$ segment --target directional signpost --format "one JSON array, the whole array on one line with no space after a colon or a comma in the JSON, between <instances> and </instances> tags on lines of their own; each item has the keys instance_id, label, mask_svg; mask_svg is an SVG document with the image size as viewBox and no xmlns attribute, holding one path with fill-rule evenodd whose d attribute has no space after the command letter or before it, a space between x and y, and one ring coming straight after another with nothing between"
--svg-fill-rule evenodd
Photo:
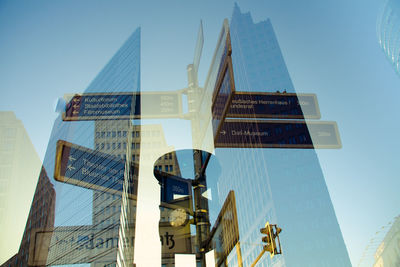
<instances>
[{"instance_id":1,"label":"directional signpost","mask_svg":"<svg viewBox=\"0 0 400 267\"><path fill-rule=\"evenodd\" d=\"M215 146L219 148L227 147L248 148L340 148L341 145L336 123L334 122L314 122L279 120L226 120L222 125L220 132L216 141Z\"/></svg>"},{"instance_id":2,"label":"directional signpost","mask_svg":"<svg viewBox=\"0 0 400 267\"><path fill-rule=\"evenodd\" d=\"M108 193L118 194L122 194L124 181L125 162L116 157L93 150L64 141L60 140L57 142L56 159L54 178L58 181L68 183L87 188L97 190L104 191ZM127 191L130 198L136 198L135 189L138 186L131 181L130 187ZM137 171L137 167L134 167L134 171Z\"/></svg>"},{"instance_id":3,"label":"directional signpost","mask_svg":"<svg viewBox=\"0 0 400 267\"><path fill-rule=\"evenodd\" d=\"M182 117L182 91L174 92L157 92L125 93L96 93L78 94L74 95L67 105L65 113L63 113L63 121L70 121L93 120L137 119L144 118L178 118Z\"/></svg>"},{"instance_id":4,"label":"directional signpost","mask_svg":"<svg viewBox=\"0 0 400 267\"><path fill-rule=\"evenodd\" d=\"M291 119L302 119L306 118L313 119L320 119L320 114L316 96L315 94L276 93L254 92L235 92L230 106L227 113L226 117L235 118L268 118Z\"/></svg>"}]
</instances>

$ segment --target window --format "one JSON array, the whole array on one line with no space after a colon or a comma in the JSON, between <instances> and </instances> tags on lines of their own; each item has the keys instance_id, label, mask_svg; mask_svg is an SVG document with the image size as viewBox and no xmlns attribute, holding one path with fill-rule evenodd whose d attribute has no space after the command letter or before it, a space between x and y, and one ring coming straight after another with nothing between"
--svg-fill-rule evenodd
<instances>
[{"instance_id":1,"label":"window","mask_svg":"<svg viewBox=\"0 0 400 267\"><path fill-rule=\"evenodd\" d=\"M104 143L101 143L101 149L104 149Z\"/></svg>"},{"instance_id":2,"label":"window","mask_svg":"<svg viewBox=\"0 0 400 267\"><path fill-rule=\"evenodd\" d=\"M139 149L140 147L140 143L136 143L136 149Z\"/></svg>"},{"instance_id":3,"label":"window","mask_svg":"<svg viewBox=\"0 0 400 267\"><path fill-rule=\"evenodd\" d=\"M116 136L116 131L112 131L112 137L115 138Z\"/></svg>"},{"instance_id":4,"label":"window","mask_svg":"<svg viewBox=\"0 0 400 267\"><path fill-rule=\"evenodd\" d=\"M118 145L118 149L121 149L121 143L119 141Z\"/></svg>"},{"instance_id":5,"label":"window","mask_svg":"<svg viewBox=\"0 0 400 267\"><path fill-rule=\"evenodd\" d=\"M99 138L100 136L100 132L96 132L96 138Z\"/></svg>"},{"instance_id":6,"label":"window","mask_svg":"<svg viewBox=\"0 0 400 267\"><path fill-rule=\"evenodd\" d=\"M100 149L99 148L99 143L96 143L96 150Z\"/></svg>"},{"instance_id":7,"label":"window","mask_svg":"<svg viewBox=\"0 0 400 267\"><path fill-rule=\"evenodd\" d=\"M123 131L123 137L126 137L127 135L127 131Z\"/></svg>"},{"instance_id":8,"label":"window","mask_svg":"<svg viewBox=\"0 0 400 267\"><path fill-rule=\"evenodd\" d=\"M101 138L105 138L105 132L103 132L105 131L101 132Z\"/></svg>"},{"instance_id":9,"label":"window","mask_svg":"<svg viewBox=\"0 0 400 267\"><path fill-rule=\"evenodd\" d=\"M116 143L112 143L112 148L114 151L116 147Z\"/></svg>"},{"instance_id":10,"label":"window","mask_svg":"<svg viewBox=\"0 0 400 267\"><path fill-rule=\"evenodd\" d=\"M123 149L126 149L126 142L123 142Z\"/></svg>"},{"instance_id":11,"label":"window","mask_svg":"<svg viewBox=\"0 0 400 267\"><path fill-rule=\"evenodd\" d=\"M110 143L107 143L106 145L106 149L109 150L110 150Z\"/></svg>"},{"instance_id":12,"label":"window","mask_svg":"<svg viewBox=\"0 0 400 267\"><path fill-rule=\"evenodd\" d=\"M123 136L121 135L121 131L118 131L117 134L118 138L119 137Z\"/></svg>"},{"instance_id":13,"label":"window","mask_svg":"<svg viewBox=\"0 0 400 267\"><path fill-rule=\"evenodd\" d=\"M135 149L135 143L131 143L131 149Z\"/></svg>"},{"instance_id":14,"label":"window","mask_svg":"<svg viewBox=\"0 0 400 267\"><path fill-rule=\"evenodd\" d=\"M140 132L138 131L136 131L136 137L139 137L140 136Z\"/></svg>"},{"instance_id":15,"label":"window","mask_svg":"<svg viewBox=\"0 0 400 267\"><path fill-rule=\"evenodd\" d=\"M172 172L173 170L173 165L169 165L169 171Z\"/></svg>"},{"instance_id":16,"label":"window","mask_svg":"<svg viewBox=\"0 0 400 267\"><path fill-rule=\"evenodd\" d=\"M109 138L111 137L111 133L112 132L108 131L106 137Z\"/></svg>"}]
</instances>

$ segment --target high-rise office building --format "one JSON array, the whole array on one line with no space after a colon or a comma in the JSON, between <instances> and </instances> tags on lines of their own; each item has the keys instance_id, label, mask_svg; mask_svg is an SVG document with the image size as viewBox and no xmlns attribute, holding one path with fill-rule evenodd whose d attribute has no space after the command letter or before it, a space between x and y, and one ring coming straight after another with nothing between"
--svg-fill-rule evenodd
<instances>
[{"instance_id":1,"label":"high-rise office building","mask_svg":"<svg viewBox=\"0 0 400 267\"><path fill-rule=\"evenodd\" d=\"M377 24L377 31L379 42L386 56L393 66L396 72L400 75L400 30L399 32L400 24L400 5L399 1L393 0L386 0L384 5L378 17Z\"/></svg>"},{"instance_id":2,"label":"high-rise office building","mask_svg":"<svg viewBox=\"0 0 400 267\"><path fill-rule=\"evenodd\" d=\"M2 238L0 240L0 264L7 260L11 256L17 252L24 234L24 229L28 216L41 168L41 161L21 121L10 111L2 111L0 114L0 230Z\"/></svg>"},{"instance_id":3,"label":"high-rise office building","mask_svg":"<svg viewBox=\"0 0 400 267\"><path fill-rule=\"evenodd\" d=\"M160 155L160 151L172 151L174 148L167 145L161 125L154 124L146 125L133 125L130 120L105 120L95 122L95 137L94 142L95 150L104 153L112 155L128 163L132 169L138 169L140 157L145 161ZM118 230L122 231L121 235L128 238L130 245L118 250L121 265L126 264L133 263L133 257L134 253L133 240L135 231L136 211L136 199L126 198L125 202L121 202L121 195L95 191L93 194L93 206L92 225L99 229L111 228L115 229L114 235L118 237ZM159 161L156 169L174 175L179 175L180 172L176 157L174 153L169 153ZM107 257L103 256L98 260L92 263L92 266L101 266L101 264L112 262L117 259L117 251L115 247L113 251L109 251ZM134 191L135 196L137 193L137 188L138 178L136 172L133 177ZM121 206L128 211L124 213L122 218L120 210ZM124 227L122 229L120 220L125 220Z\"/></svg>"},{"instance_id":4,"label":"high-rise office building","mask_svg":"<svg viewBox=\"0 0 400 267\"><path fill-rule=\"evenodd\" d=\"M39 246L33 249L38 252L28 255L32 266L68 264L90 264L90 266L133 266L134 243L136 212L136 200L138 177L138 170L140 161L145 162L152 158L156 158L168 151L172 151L173 147L167 145L161 125L157 124L140 125L140 120L118 119L95 120L89 121L63 121L60 116L55 121L43 165L49 169L49 176L57 194L53 216L54 227L46 227L36 231L41 233L35 236L35 243ZM57 144L59 140L69 142L91 153L90 158L102 157L107 154L113 163L120 162L125 165L124 181L117 181L128 184L133 184L130 194L125 194L123 190L119 192L111 192L105 187L93 187L97 180L92 178L90 183L83 184L70 182L68 177L60 180L53 179L58 156ZM129 38L83 93L108 94L127 92L134 94L140 92L140 29L137 29ZM158 170L175 175L180 173L175 154L169 153L155 166ZM91 171L79 169L73 175L90 178L96 172L96 168L112 168L111 163L96 161ZM67 103L71 99L67 96ZM133 106L136 101L133 97ZM80 160L77 156L74 160Z\"/></svg>"},{"instance_id":5,"label":"high-rise office building","mask_svg":"<svg viewBox=\"0 0 400 267\"><path fill-rule=\"evenodd\" d=\"M231 190L235 191L241 249L241 258L244 266L250 266L261 251L261 237L260 230L267 221L277 224L284 229L280 237L283 254L273 258L263 257L256 266L351 266L347 252L318 159L314 149L257 148L257 141L252 148L220 148L216 148L215 154L223 168L219 178L207 177L210 186L215 185L213 192L218 192L217 197L219 203L215 203L215 195L210 205L211 224L216 220L215 216ZM213 71L223 76L221 86L234 86L237 92L281 92L296 93L288 72L273 29L270 20L254 23L249 13L242 14L239 7L235 5L230 26L225 27L221 36L231 42L232 73L217 70ZM229 266L239 266L236 250L233 250L227 259ZM218 67L230 53L217 50L215 59ZM206 84L206 90L214 90L215 83Z\"/></svg>"},{"instance_id":6,"label":"high-rise office building","mask_svg":"<svg viewBox=\"0 0 400 267\"><path fill-rule=\"evenodd\" d=\"M31 257L36 253L36 255L40 254L39 258L44 261L47 256L46 251L42 251L38 253L39 246L47 247L44 240L40 238L36 238L34 237L42 232L50 230L54 226L55 196L55 191L51 182L44 168L42 168L39 177L29 213L22 239L19 248L18 253L2 265L2 267L17 266L28 266Z\"/></svg>"},{"instance_id":7,"label":"high-rise office building","mask_svg":"<svg viewBox=\"0 0 400 267\"><path fill-rule=\"evenodd\" d=\"M379 245L376 251L374 256L375 262L372 267L383 267L400 266L400 216L397 216L394 220L390 228L382 241Z\"/></svg>"},{"instance_id":8,"label":"high-rise office building","mask_svg":"<svg viewBox=\"0 0 400 267\"><path fill-rule=\"evenodd\" d=\"M133 213L124 211L123 200L123 194L111 194L104 190L92 190L89 185L84 186L69 183L68 179L64 181L57 181L53 178L56 162L57 142L62 140L92 151L94 157L98 153L114 155L113 159L123 161L126 150L123 147L123 136L114 139L115 149L104 150L100 147L95 147L103 136L96 137L96 133L100 128L113 127L116 131L125 122L124 131L131 130L134 122L113 120L95 123L95 121L64 121L60 116L55 120L43 164L54 187L56 197L53 223L54 227L48 228L35 237L44 242L36 242L35 253L29 253L30 264L34 266L66 264L88 263L94 266L111 266L117 262L117 254L126 248L133 249L133 240L124 240L123 246L118 245L119 236L124 229L120 227L121 207L124 215ZM140 29L137 29L127 40L84 92L88 93L138 92L140 88ZM125 265L130 267L128 258ZM107 164L98 161L97 164Z\"/></svg>"}]
</instances>

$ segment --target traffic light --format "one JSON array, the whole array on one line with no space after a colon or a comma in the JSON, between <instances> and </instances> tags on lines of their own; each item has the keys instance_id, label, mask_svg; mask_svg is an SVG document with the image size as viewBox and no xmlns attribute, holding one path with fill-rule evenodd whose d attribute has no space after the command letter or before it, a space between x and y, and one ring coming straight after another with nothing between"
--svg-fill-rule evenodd
<instances>
[{"instance_id":1,"label":"traffic light","mask_svg":"<svg viewBox=\"0 0 400 267\"><path fill-rule=\"evenodd\" d=\"M282 229L278 227L277 226L276 224L272 225L267 222L265 225L265 227L260 229L260 232L266 236L262 236L262 242L266 243L263 248L264 248L264 251L268 251L270 253L270 257L273 258L275 254L281 254L281 250L280 246L279 235L281 233ZM278 240L279 247L277 247L275 239L277 238Z\"/></svg>"},{"instance_id":2,"label":"traffic light","mask_svg":"<svg viewBox=\"0 0 400 267\"><path fill-rule=\"evenodd\" d=\"M266 243L264 246L264 250L269 252L271 256L271 258L274 256L275 252L275 248L273 232L270 224L268 221L265 225L265 228L261 228L260 231L261 233L265 235L265 236L262 237L262 242Z\"/></svg>"}]
</instances>

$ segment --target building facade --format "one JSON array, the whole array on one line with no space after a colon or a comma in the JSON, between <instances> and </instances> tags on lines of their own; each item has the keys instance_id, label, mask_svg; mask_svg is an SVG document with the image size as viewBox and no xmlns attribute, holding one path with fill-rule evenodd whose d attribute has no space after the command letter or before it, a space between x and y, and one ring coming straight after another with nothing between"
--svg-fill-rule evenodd
<instances>
[{"instance_id":1,"label":"building facade","mask_svg":"<svg viewBox=\"0 0 400 267\"><path fill-rule=\"evenodd\" d=\"M377 249L374 256L375 260L373 267L392 267L400 265L400 216L397 216L394 221L391 227L385 236L383 240Z\"/></svg>"},{"instance_id":2,"label":"building facade","mask_svg":"<svg viewBox=\"0 0 400 267\"><path fill-rule=\"evenodd\" d=\"M42 168L37 184L34 196L32 202L22 239L19 248L18 253L2 265L2 267L16 266L26 266L30 265L31 258L35 253L42 259L47 259L47 251L37 251L41 249L37 247L37 244L43 245L44 248L48 248L48 242L45 246L45 240L40 238L35 238L41 233L53 228L55 216L55 190L44 168Z\"/></svg>"},{"instance_id":3,"label":"building facade","mask_svg":"<svg viewBox=\"0 0 400 267\"><path fill-rule=\"evenodd\" d=\"M20 244L24 234L24 229L35 192L39 175L41 171L41 161L21 121L17 118L13 112L8 111L4 111L0 113L0 227L1 231L0 250L1 251L0 264L5 261L19 250Z\"/></svg>"},{"instance_id":4,"label":"building facade","mask_svg":"<svg viewBox=\"0 0 400 267\"><path fill-rule=\"evenodd\" d=\"M400 3L395 0L387 0L384 5L378 17L377 24L377 31L379 42L386 56L393 66L396 72L400 75L400 11Z\"/></svg>"},{"instance_id":5,"label":"building facade","mask_svg":"<svg viewBox=\"0 0 400 267\"><path fill-rule=\"evenodd\" d=\"M209 186L214 185L213 192L218 192L217 197L213 196L213 201L209 201L211 224L216 220L215 216L221 208L230 191L235 191L240 240L241 256L233 249L227 259L228 266L240 266L240 261L246 266L250 266L262 250L260 229L268 222L279 225L283 230L280 236L283 254L271 258L265 255L256 266L351 266L349 258L319 162L314 149L257 148L257 141L252 148L228 148L216 148L215 154L220 162L222 170L219 179L207 174ZM237 92L279 92L296 93L288 72L273 29L270 20L254 23L249 13L242 13L236 4L230 24L224 28L226 38L231 40L231 57L233 70L228 78ZM217 49L215 61L222 62L229 53ZM216 82L208 82L206 90L214 90ZM217 67L214 71L222 75L223 71L219 72ZM210 80L218 81L218 77ZM238 120L238 124L243 122Z\"/></svg>"}]
</instances>

